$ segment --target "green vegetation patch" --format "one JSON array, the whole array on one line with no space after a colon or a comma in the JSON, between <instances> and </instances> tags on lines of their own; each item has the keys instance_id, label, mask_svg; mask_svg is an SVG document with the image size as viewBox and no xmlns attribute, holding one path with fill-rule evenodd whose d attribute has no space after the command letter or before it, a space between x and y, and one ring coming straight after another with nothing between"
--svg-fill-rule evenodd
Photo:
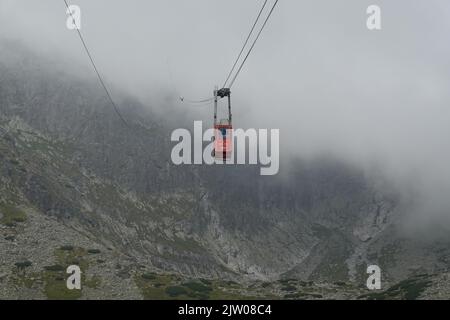
<instances>
[{"instance_id":1,"label":"green vegetation patch","mask_svg":"<svg viewBox=\"0 0 450 320\"><path fill-rule=\"evenodd\" d=\"M223 299L228 300L251 299L255 297L246 293L244 288L236 283L218 280L194 279L183 279L179 276L171 274L144 273L140 275L136 275L134 279L137 285L140 289L145 299L156 300L176 299L191 300L214 300Z\"/></svg>"},{"instance_id":2,"label":"green vegetation patch","mask_svg":"<svg viewBox=\"0 0 450 320\"><path fill-rule=\"evenodd\" d=\"M97 275L94 275L94 276L90 278L85 280L84 285L90 288L95 289L99 288L101 286L102 282L101 277Z\"/></svg>"},{"instance_id":3,"label":"green vegetation patch","mask_svg":"<svg viewBox=\"0 0 450 320\"><path fill-rule=\"evenodd\" d=\"M183 284L183 285L193 291L203 293L208 293L212 291L212 288L208 285L202 284L201 282L191 281Z\"/></svg>"},{"instance_id":4,"label":"green vegetation patch","mask_svg":"<svg viewBox=\"0 0 450 320\"><path fill-rule=\"evenodd\" d=\"M54 265L44 267L43 275L42 277L44 284L44 292L48 299L55 300L70 300L79 299L82 295L82 291L84 286L95 288L101 284L101 281L99 277L94 277L87 280L85 275L88 268L89 264L86 258L88 252L83 248L75 247L71 245L65 245L54 251L57 263ZM72 290L67 289L66 281L69 276L66 272L67 268L71 265L76 265L80 267L81 271L81 280L82 286L80 291L76 289Z\"/></svg>"},{"instance_id":5,"label":"green vegetation patch","mask_svg":"<svg viewBox=\"0 0 450 320\"><path fill-rule=\"evenodd\" d=\"M25 222L27 218L26 213L22 210L12 205L2 203L4 204L0 204L0 210L1 216L0 223L5 225L8 226L13 226L17 224L15 223L20 223Z\"/></svg>"},{"instance_id":6,"label":"green vegetation patch","mask_svg":"<svg viewBox=\"0 0 450 320\"><path fill-rule=\"evenodd\" d=\"M145 299L150 300L161 300L172 299L166 291L166 288L177 283L175 276L168 274L145 273L135 277L135 281L137 285L140 289Z\"/></svg>"},{"instance_id":7,"label":"green vegetation patch","mask_svg":"<svg viewBox=\"0 0 450 320\"><path fill-rule=\"evenodd\" d=\"M157 277L157 275L153 273L145 273L141 275L142 278L146 280L155 280Z\"/></svg>"},{"instance_id":8,"label":"green vegetation patch","mask_svg":"<svg viewBox=\"0 0 450 320\"><path fill-rule=\"evenodd\" d=\"M32 261L18 261L13 269L13 274L10 280L16 285L20 287L34 288L42 290L46 297L51 300L72 300L82 298L83 288L89 288L96 289L100 287L102 283L102 279L98 274L91 277L86 276L89 265L89 257L88 250L70 245L66 245L59 248L54 251L55 260L55 264L44 266L42 270L34 273L30 272L28 268L32 265ZM67 287L67 279L71 276L66 271L70 265L76 265L80 267L81 271L81 290L74 289L70 291Z\"/></svg>"},{"instance_id":9,"label":"green vegetation patch","mask_svg":"<svg viewBox=\"0 0 450 320\"><path fill-rule=\"evenodd\" d=\"M30 261L19 261L21 262L16 262L15 265L18 269L22 270L26 268L31 266L32 264L32 262Z\"/></svg>"},{"instance_id":10,"label":"green vegetation patch","mask_svg":"<svg viewBox=\"0 0 450 320\"><path fill-rule=\"evenodd\" d=\"M378 300L399 300L397 299L406 300L414 300L418 299L425 290L427 288L432 284L432 281L428 279L428 275L419 275L402 281L392 286L388 289L382 292L378 292L366 294L362 295L358 297L359 299Z\"/></svg>"},{"instance_id":11,"label":"green vegetation patch","mask_svg":"<svg viewBox=\"0 0 450 320\"><path fill-rule=\"evenodd\" d=\"M81 298L82 290L68 290L66 282L67 273L60 271L44 271L43 277L44 283L44 292L48 299L53 300L73 300Z\"/></svg>"},{"instance_id":12,"label":"green vegetation patch","mask_svg":"<svg viewBox=\"0 0 450 320\"><path fill-rule=\"evenodd\" d=\"M179 286L170 286L166 288L165 292L171 297L177 297L188 294L188 292L185 287Z\"/></svg>"},{"instance_id":13,"label":"green vegetation patch","mask_svg":"<svg viewBox=\"0 0 450 320\"><path fill-rule=\"evenodd\" d=\"M207 285L211 285L212 283L210 280L206 279L199 279L199 282L200 280L203 284Z\"/></svg>"},{"instance_id":14,"label":"green vegetation patch","mask_svg":"<svg viewBox=\"0 0 450 320\"><path fill-rule=\"evenodd\" d=\"M70 245L63 245L65 246L61 246L60 249L60 250L65 251L73 251L74 249L74 247Z\"/></svg>"},{"instance_id":15,"label":"green vegetation patch","mask_svg":"<svg viewBox=\"0 0 450 320\"><path fill-rule=\"evenodd\" d=\"M55 256L58 262L58 264L62 265L65 269L71 265L78 265L81 269L83 271L87 270L89 265L87 258L87 253L86 249L67 245L62 247L59 249L55 250Z\"/></svg>"},{"instance_id":16,"label":"green vegetation patch","mask_svg":"<svg viewBox=\"0 0 450 320\"><path fill-rule=\"evenodd\" d=\"M292 285L286 285L282 287L281 290L290 292L298 290L297 289L297 287Z\"/></svg>"},{"instance_id":17,"label":"green vegetation patch","mask_svg":"<svg viewBox=\"0 0 450 320\"><path fill-rule=\"evenodd\" d=\"M44 266L44 269L48 271L64 271L64 267L62 265L56 264L57 265Z\"/></svg>"}]
</instances>

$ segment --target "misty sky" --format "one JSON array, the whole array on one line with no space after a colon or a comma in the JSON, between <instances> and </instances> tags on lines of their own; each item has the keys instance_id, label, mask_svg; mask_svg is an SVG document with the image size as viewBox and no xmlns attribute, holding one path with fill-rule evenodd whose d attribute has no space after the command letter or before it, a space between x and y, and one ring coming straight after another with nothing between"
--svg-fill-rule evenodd
<instances>
[{"instance_id":1,"label":"misty sky","mask_svg":"<svg viewBox=\"0 0 450 320\"><path fill-rule=\"evenodd\" d=\"M393 183L422 191L421 204L425 215L450 216L450 172L449 168L450 142L450 3L446 0L399 0L393 1L335 0L281 0L278 6L233 89L234 123L237 127L279 128L283 145L304 158L324 151L366 167L380 166ZM129 1L73 0L69 4L78 4L82 11L82 31L99 68L109 83L133 94L150 106L162 94L170 94L177 108L193 108L177 102L178 94L194 99L210 96L214 86L222 84L241 46L263 0L133 0ZM95 79L79 40L74 31L67 30L64 0L0 0L0 37L21 40L35 50L50 57L65 57L69 68L81 70ZM382 8L382 31L369 31L366 27L366 8L373 3ZM209 117L211 109L195 108L200 117Z\"/></svg>"}]
</instances>

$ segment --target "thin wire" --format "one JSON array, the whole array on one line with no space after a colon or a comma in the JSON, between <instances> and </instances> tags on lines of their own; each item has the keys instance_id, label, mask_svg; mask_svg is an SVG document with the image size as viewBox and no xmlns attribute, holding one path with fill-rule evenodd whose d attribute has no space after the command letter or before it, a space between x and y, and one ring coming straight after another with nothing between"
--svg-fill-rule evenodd
<instances>
[{"instance_id":1,"label":"thin wire","mask_svg":"<svg viewBox=\"0 0 450 320\"><path fill-rule=\"evenodd\" d=\"M184 96L180 95L180 94L175 85L172 72L168 58L166 58L166 62L167 70L169 74L169 79L173 90L176 96L178 96L181 102L189 104L198 106L209 105L214 99L214 97L200 100L194 100L186 99Z\"/></svg>"},{"instance_id":2,"label":"thin wire","mask_svg":"<svg viewBox=\"0 0 450 320\"><path fill-rule=\"evenodd\" d=\"M245 48L253 32L266 5L268 1L269 0L265 0L265 1L262 7L259 12L257 17L247 37L237 58L234 63L232 68L229 73L222 87L225 88L227 83L233 72Z\"/></svg>"},{"instance_id":3,"label":"thin wire","mask_svg":"<svg viewBox=\"0 0 450 320\"><path fill-rule=\"evenodd\" d=\"M193 100L185 99L184 97L180 97L180 99L183 103L184 102L191 104L201 104L210 102L214 100L214 97L209 98L201 100Z\"/></svg>"},{"instance_id":4,"label":"thin wire","mask_svg":"<svg viewBox=\"0 0 450 320\"><path fill-rule=\"evenodd\" d=\"M212 101L203 103L192 104L188 104L191 105L193 107L205 107L212 106L214 102Z\"/></svg>"},{"instance_id":5,"label":"thin wire","mask_svg":"<svg viewBox=\"0 0 450 320\"><path fill-rule=\"evenodd\" d=\"M229 86L230 89L233 85L236 79L243 67L255 45L267 23L279 0L276 0L264 22L253 43L235 75ZM235 68L248 42L261 15L267 4L268 0L265 0L263 5L259 12L257 17L237 58L223 86L225 87ZM192 104L201 104L209 102L214 100L214 97L206 99L200 100L187 100L180 96L180 101L185 102Z\"/></svg>"},{"instance_id":6,"label":"thin wire","mask_svg":"<svg viewBox=\"0 0 450 320\"><path fill-rule=\"evenodd\" d=\"M251 52L260 36L268 21L277 4L279 0L276 0L276 1L272 7L258 34L249 50L247 54L236 73L233 79L230 84L229 88L231 88L233 85L236 79L243 67Z\"/></svg>"},{"instance_id":7,"label":"thin wire","mask_svg":"<svg viewBox=\"0 0 450 320\"><path fill-rule=\"evenodd\" d=\"M110 102L112 105L116 113L122 121L128 128L129 126L127 122L126 122L124 118L119 111L119 110L112 98L109 91L106 86L101 75L100 74L92 57L89 50L79 29L74 18L67 2L67 0L63 0L67 8L67 9L71 16L79 37L88 56L93 67L102 86L108 97Z\"/></svg>"}]
</instances>

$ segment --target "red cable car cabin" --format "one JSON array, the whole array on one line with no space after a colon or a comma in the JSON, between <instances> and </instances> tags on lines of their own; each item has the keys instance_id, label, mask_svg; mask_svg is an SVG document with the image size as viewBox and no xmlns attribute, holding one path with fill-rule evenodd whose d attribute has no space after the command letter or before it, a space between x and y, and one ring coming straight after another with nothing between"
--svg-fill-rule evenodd
<instances>
[{"instance_id":1,"label":"red cable car cabin","mask_svg":"<svg viewBox=\"0 0 450 320\"><path fill-rule=\"evenodd\" d=\"M216 124L214 127L215 138L214 143L214 148L215 158L222 160L227 160L231 158L231 154L233 149L233 143L232 124Z\"/></svg>"},{"instance_id":2,"label":"red cable car cabin","mask_svg":"<svg viewBox=\"0 0 450 320\"><path fill-rule=\"evenodd\" d=\"M229 88L222 88L222 89L214 91L214 98L215 96L214 105L214 154L215 158L220 160L225 161L231 158L233 147L233 135L231 107L230 90ZM218 97L224 98L222 97L228 97L228 119L224 119L217 123L217 105Z\"/></svg>"}]
</instances>

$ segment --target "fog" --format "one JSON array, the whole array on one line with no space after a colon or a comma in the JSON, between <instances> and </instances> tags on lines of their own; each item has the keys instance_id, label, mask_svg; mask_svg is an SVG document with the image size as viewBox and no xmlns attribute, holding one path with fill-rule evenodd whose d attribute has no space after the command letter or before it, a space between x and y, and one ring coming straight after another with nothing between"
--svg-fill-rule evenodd
<instances>
[{"instance_id":1,"label":"fog","mask_svg":"<svg viewBox=\"0 0 450 320\"><path fill-rule=\"evenodd\" d=\"M277 8L233 88L234 126L244 128L280 128L281 149L308 159L320 154L327 153L366 169L369 176L376 167L391 184L408 194L415 194L413 216L420 221L450 221L450 172L448 168L450 149L450 41L450 6L447 0L421 0L373 1L357 0L335 1L310 0L306 1L280 0ZM210 106L193 106L179 102L178 96L199 99L211 96L214 86L223 83L263 1L173 0L128 1L71 0L81 7L82 32L98 67L110 84L134 95L149 106L155 107L162 98L168 99L175 108L206 120L211 114ZM75 69L87 76L95 77L75 31L66 29L66 8L63 0L32 1L28 0L0 0L0 37L24 42L38 53L65 60L68 69ZM366 26L366 9L371 3L381 6L382 30L370 32Z\"/></svg>"}]
</instances>

